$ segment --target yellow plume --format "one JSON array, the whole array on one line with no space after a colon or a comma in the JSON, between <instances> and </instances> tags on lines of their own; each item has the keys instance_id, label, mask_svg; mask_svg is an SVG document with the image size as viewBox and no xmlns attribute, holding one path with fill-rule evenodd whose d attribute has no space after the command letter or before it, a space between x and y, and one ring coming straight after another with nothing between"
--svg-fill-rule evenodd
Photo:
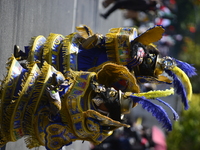
<instances>
[{"instance_id":1,"label":"yellow plume","mask_svg":"<svg viewBox=\"0 0 200 150\"><path fill-rule=\"evenodd\" d=\"M173 71L179 78L180 80L181 78L181 82L182 81L184 86L185 86L187 94L187 99L190 100L191 100L192 94L192 86L190 80L187 75L186 75L184 71L183 71L178 67L176 66L172 68L171 71Z\"/></svg>"},{"instance_id":2,"label":"yellow plume","mask_svg":"<svg viewBox=\"0 0 200 150\"><path fill-rule=\"evenodd\" d=\"M133 95L138 97L142 97L143 96L148 99L151 99L160 97L164 97L174 94L174 88L170 88L170 89L163 90L151 91L143 93L135 93L131 95ZM130 96L131 94L129 91L128 93L127 91L126 96Z\"/></svg>"}]
</instances>

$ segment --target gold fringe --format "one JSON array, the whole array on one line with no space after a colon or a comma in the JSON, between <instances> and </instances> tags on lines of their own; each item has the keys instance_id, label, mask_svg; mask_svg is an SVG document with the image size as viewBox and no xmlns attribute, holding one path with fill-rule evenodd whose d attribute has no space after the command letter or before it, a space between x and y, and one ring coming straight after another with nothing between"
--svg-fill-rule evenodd
<instances>
[{"instance_id":1,"label":"gold fringe","mask_svg":"<svg viewBox=\"0 0 200 150\"><path fill-rule=\"evenodd\" d=\"M39 69L36 63L32 63L34 64L30 64L30 66L28 66L28 72L26 72L22 80L22 81L21 85L22 89L19 93L16 99L17 99L16 103L11 104L14 105L11 109L13 111L10 124L10 127L12 140L16 141L18 139L15 139L15 135L13 135L14 133L13 128L15 113L17 110L17 109L19 106L20 101L26 102L26 104L24 106L25 108L29 100L27 97L26 100L23 96L26 92L28 87L29 87L30 82L32 82L32 78L34 75L35 71L39 72L40 74ZM32 90L29 94L31 95L33 91L33 88ZM35 81L36 83L37 78ZM24 115L24 112L23 113Z\"/></svg>"},{"instance_id":2,"label":"gold fringe","mask_svg":"<svg viewBox=\"0 0 200 150\"><path fill-rule=\"evenodd\" d=\"M36 89L36 93L38 93L38 95L34 97L38 100L35 101L37 102L36 105L34 112L35 112L40 101L42 96L47 84L47 82L50 76L51 69L51 65L49 65L46 61L45 63L44 61L43 66L41 70L41 76L39 78L38 83L39 83L37 88Z\"/></svg>"},{"instance_id":3,"label":"gold fringe","mask_svg":"<svg viewBox=\"0 0 200 150\"><path fill-rule=\"evenodd\" d=\"M64 72L66 72L70 70L70 54L74 53L75 54L79 53L75 50L71 48L73 42L75 42L77 45L78 43L81 44L84 39L80 35L75 32L74 33L67 35L63 41L62 49L63 55L63 64L62 64L64 67ZM77 68L74 69L77 70ZM77 61L76 64L77 66ZM78 47L77 48L78 50Z\"/></svg>"},{"instance_id":4,"label":"gold fringe","mask_svg":"<svg viewBox=\"0 0 200 150\"><path fill-rule=\"evenodd\" d=\"M10 80L12 79L11 74L12 70L11 69L13 65L16 60L14 56L12 55L8 60L6 64L7 74L1 84L1 92L0 109L0 120L1 118L0 122L0 126L1 136L3 136L5 141L7 142L11 140L9 127L10 121L11 116L9 115L13 112L11 110L10 112L9 105L12 101L12 99L4 99L6 94L7 85Z\"/></svg>"},{"instance_id":5,"label":"gold fringe","mask_svg":"<svg viewBox=\"0 0 200 150\"><path fill-rule=\"evenodd\" d=\"M34 126L34 115L38 107L38 105L43 97L44 94L43 93L46 83L50 69L50 65L46 62L45 61L42 67L41 72L41 73L38 78L35 89L34 90L32 96L32 104L27 106L26 113L24 119L25 129L24 129L26 134L31 135L26 138L27 147L35 147L35 145L39 146L40 144L39 140L37 140L37 137L35 133Z\"/></svg>"},{"instance_id":6,"label":"gold fringe","mask_svg":"<svg viewBox=\"0 0 200 150\"><path fill-rule=\"evenodd\" d=\"M25 137L24 142L25 140L26 146L27 148L32 149L32 148L41 146L36 138L37 137L31 136L27 136L29 137Z\"/></svg>"},{"instance_id":7,"label":"gold fringe","mask_svg":"<svg viewBox=\"0 0 200 150\"><path fill-rule=\"evenodd\" d=\"M29 63L33 63L35 61L34 58L36 46L38 46L37 43L38 45L37 40L41 38L45 38L46 39L43 35L39 35L39 36L32 37L29 43L29 47L30 45L29 50L30 50L28 56L27 60ZM42 49L41 52L41 56L40 56L42 59ZM43 44L45 43L41 43L39 44Z\"/></svg>"},{"instance_id":8,"label":"gold fringe","mask_svg":"<svg viewBox=\"0 0 200 150\"><path fill-rule=\"evenodd\" d=\"M117 52L115 51L119 50L117 48L117 43L116 38L117 40L117 34L113 33L107 33L106 36L106 43L107 55L109 59L113 62L115 62L119 64L119 56Z\"/></svg>"},{"instance_id":9,"label":"gold fringe","mask_svg":"<svg viewBox=\"0 0 200 150\"><path fill-rule=\"evenodd\" d=\"M69 71L70 67L70 48L72 47L70 47L72 43L71 44L72 39L77 33L76 32L68 35L67 35L63 41L62 52L63 50L63 64L62 64L64 67L64 72Z\"/></svg>"},{"instance_id":10,"label":"gold fringe","mask_svg":"<svg viewBox=\"0 0 200 150\"><path fill-rule=\"evenodd\" d=\"M53 52L52 49L54 48L54 44L60 44L59 48L58 48L59 50L62 44L61 43L62 41L56 41L57 38L58 37L60 36L61 37L64 39L65 38L64 36L60 34L50 33L50 35L48 36L46 41L44 45L43 54L43 59L48 63L51 65L52 65L57 69L59 69L59 66L54 66L56 65L52 64L52 54L55 54L54 50ZM57 42L59 43L57 43L56 42Z\"/></svg>"},{"instance_id":11,"label":"gold fringe","mask_svg":"<svg viewBox=\"0 0 200 150\"><path fill-rule=\"evenodd\" d=\"M1 89L3 89L5 85L8 81L9 79L8 75L10 74L9 71L10 68L13 60L15 59L14 55L10 56L12 57L9 57L7 62L6 63L7 74L6 72L7 75L3 77L5 78L2 80L1 81ZM1 91L2 93L2 90Z\"/></svg>"}]
</instances>

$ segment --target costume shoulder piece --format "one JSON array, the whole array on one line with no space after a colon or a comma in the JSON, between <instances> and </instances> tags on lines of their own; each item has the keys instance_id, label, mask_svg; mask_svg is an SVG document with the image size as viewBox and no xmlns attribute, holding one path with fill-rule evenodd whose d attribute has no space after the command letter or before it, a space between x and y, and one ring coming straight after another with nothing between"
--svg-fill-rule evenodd
<instances>
[{"instance_id":1,"label":"costume shoulder piece","mask_svg":"<svg viewBox=\"0 0 200 150\"><path fill-rule=\"evenodd\" d=\"M71 71L72 75L74 79L74 83L72 87L68 93L62 98L62 105L61 114L63 122L68 126L69 132L74 135L79 139L90 141L94 143L95 144L99 144L106 138L111 134L113 129L108 131L101 129L101 126L111 126L114 128L118 128L122 126L124 126L128 127L128 125L121 123L101 114L94 109L94 105L92 102L92 96L90 86L91 82L90 82L95 75L96 77L96 73L92 72L81 72Z\"/></svg>"}]
</instances>

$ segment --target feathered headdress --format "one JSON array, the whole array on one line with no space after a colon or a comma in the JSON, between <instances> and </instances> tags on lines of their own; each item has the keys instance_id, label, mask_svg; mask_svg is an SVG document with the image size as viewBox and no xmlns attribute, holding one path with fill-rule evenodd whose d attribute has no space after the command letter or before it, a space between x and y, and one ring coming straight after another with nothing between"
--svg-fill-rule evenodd
<instances>
[{"instance_id":1,"label":"feathered headdress","mask_svg":"<svg viewBox=\"0 0 200 150\"><path fill-rule=\"evenodd\" d=\"M170 131L172 130L172 125L170 120L165 110L161 106L157 105L152 102L154 100L156 100L170 108L172 110L174 118L173 116L174 121L175 120L178 120L179 117L175 110L167 103L158 98L159 97L165 97L174 94L174 89L172 88L170 89L162 90L152 91L141 93L137 93L125 92L125 97L128 97L135 103L141 104L143 108L152 114L158 121L162 123L165 128Z\"/></svg>"},{"instance_id":2,"label":"feathered headdress","mask_svg":"<svg viewBox=\"0 0 200 150\"><path fill-rule=\"evenodd\" d=\"M189 109L188 100L191 100L192 94L192 86L189 77L196 75L196 70L193 66L189 64L175 59L170 57L165 57L158 60L158 62L159 66L166 72L168 76L172 77L173 80L172 83L175 89L177 94L181 96L182 100L182 102L184 105L185 110Z\"/></svg>"},{"instance_id":3,"label":"feathered headdress","mask_svg":"<svg viewBox=\"0 0 200 150\"><path fill-rule=\"evenodd\" d=\"M134 103L136 103L141 104L144 109L153 114L151 115L154 116L158 121L162 123L163 127L167 129L169 131L173 130L172 129L172 124L169 118L167 113L166 112L163 108L164 107L162 107L151 102L151 100L145 98L144 96L140 97L132 95L128 96L131 98ZM163 101L162 100L157 98L156 100L157 100L162 103L168 107L172 110L174 116L174 120L177 120L179 117L175 110L167 103Z\"/></svg>"}]
</instances>

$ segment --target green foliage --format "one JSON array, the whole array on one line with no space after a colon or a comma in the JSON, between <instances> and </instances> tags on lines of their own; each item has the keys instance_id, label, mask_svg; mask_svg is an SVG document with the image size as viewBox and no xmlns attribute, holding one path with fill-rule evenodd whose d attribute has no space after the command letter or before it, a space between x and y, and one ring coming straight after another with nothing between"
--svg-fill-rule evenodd
<instances>
[{"instance_id":1,"label":"green foliage","mask_svg":"<svg viewBox=\"0 0 200 150\"><path fill-rule=\"evenodd\" d=\"M200 18L198 14L200 13L200 0L177 0L177 5L178 9L177 18L176 31L180 33L184 38L183 45L181 45L180 50L178 55L178 59L193 65L197 70L197 76L191 78L191 82L193 87L193 92L200 93L200 87L199 89L200 81L199 77L200 73L200 45L199 41L200 37L200 31L198 27L200 24ZM182 112L180 119L176 122L174 122L173 129L167 136L167 140L168 150L199 150L200 146L200 116L199 118L200 110L200 94L193 94L192 100L189 102L190 106L190 109ZM195 32L191 32L191 26L197 30Z\"/></svg>"},{"instance_id":2,"label":"green foliage","mask_svg":"<svg viewBox=\"0 0 200 150\"><path fill-rule=\"evenodd\" d=\"M186 62L190 64L193 64L197 71L197 76L191 78L191 82L193 87L193 92L196 93L200 93L200 89L199 87L200 83L200 79L198 75L200 74L200 45L194 42L191 38L187 37L185 37L184 40L184 45L182 46L182 50L180 54L179 55L179 59Z\"/></svg>"},{"instance_id":3,"label":"green foliage","mask_svg":"<svg viewBox=\"0 0 200 150\"><path fill-rule=\"evenodd\" d=\"M187 37L185 37L184 40L184 45L182 46L182 50L184 50L180 53L179 57L180 55L180 59L181 59L188 62L192 64L195 64L196 66L200 66L200 60L199 62L200 56L200 51L199 53L200 47L200 45L195 43L191 38Z\"/></svg>"},{"instance_id":4,"label":"green foliage","mask_svg":"<svg viewBox=\"0 0 200 150\"><path fill-rule=\"evenodd\" d=\"M189 63L194 65L194 66L197 70L197 76L191 78L191 82L193 87L193 92L196 93L200 93L200 87L199 89L200 81L200 77L199 79L200 71L200 45L199 41L200 37L200 31L198 27L199 25L200 27L200 18L198 14L200 13L200 1L198 0L177 0L178 14L178 21L177 21L180 27L179 30L182 35L184 38L183 45L180 47L178 59ZM192 33L192 29L194 29L193 31Z\"/></svg>"},{"instance_id":5,"label":"green foliage","mask_svg":"<svg viewBox=\"0 0 200 150\"><path fill-rule=\"evenodd\" d=\"M195 6L192 0L177 0L177 26L181 26L178 28L176 28L180 31L178 32L187 32L188 30L188 25L192 23L192 24L196 22Z\"/></svg>"},{"instance_id":6,"label":"green foliage","mask_svg":"<svg viewBox=\"0 0 200 150\"><path fill-rule=\"evenodd\" d=\"M181 117L179 121L175 122L174 121L173 131L168 134L167 139L168 150L199 150L200 146L200 116L199 118L200 110L200 94L193 94L192 100L189 102L190 106L190 109L186 111L183 111Z\"/></svg>"}]
</instances>

